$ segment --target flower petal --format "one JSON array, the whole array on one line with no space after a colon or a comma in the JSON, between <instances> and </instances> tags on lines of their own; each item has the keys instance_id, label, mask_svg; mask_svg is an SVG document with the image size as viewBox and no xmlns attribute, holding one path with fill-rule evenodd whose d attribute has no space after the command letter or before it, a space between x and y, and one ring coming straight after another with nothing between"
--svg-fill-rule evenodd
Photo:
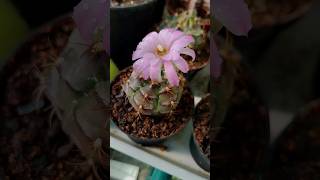
<instances>
[{"instance_id":1,"label":"flower petal","mask_svg":"<svg viewBox=\"0 0 320 180\"><path fill-rule=\"evenodd\" d=\"M164 65L165 73L170 85L173 86L178 86L179 84L179 78L174 67L171 62L164 62Z\"/></svg>"},{"instance_id":2,"label":"flower petal","mask_svg":"<svg viewBox=\"0 0 320 180\"><path fill-rule=\"evenodd\" d=\"M188 35L185 35L183 36L178 39L174 41L171 47L171 50L176 50L174 51L180 52L183 48L187 47L190 43L194 42L194 38L192 36Z\"/></svg>"},{"instance_id":3,"label":"flower petal","mask_svg":"<svg viewBox=\"0 0 320 180\"><path fill-rule=\"evenodd\" d=\"M159 40L163 46L164 44L164 46L169 49L173 42L178 39L185 34L181 31L179 31L173 28L168 28L161 30L159 33Z\"/></svg>"},{"instance_id":4,"label":"flower petal","mask_svg":"<svg viewBox=\"0 0 320 180\"><path fill-rule=\"evenodd\" d=\"M151 64L150 71L150 77L152 81L160 82L162 81L161 72L162 64L161 60L157 59L156 61L158 62L156 63L152 65Z\"/></svg>"},{"instance_id":5,"label":"flower petal","mask_svg":"<svg viewBox=\"0 0 320 180\"><path fill-rule=\"evenodd\" d=\"M154 32L149 33L145 38L144 36L144 39L138 44L137 49L138 50L142 50L144 52L148 52L153 53L156 47L159 43L158 33Z\"/></svg>"},{"instance_id":6,"label":"flower petal","mask_svg":"<svg viewBox=\"0 0 320 180\"><path fill-rule=\"evenodd\" d=\"M179 53L174 50L170 50L166 55L161 58L165 61L171 61L176 60L180 57L180 53Z\"/></svg>"},{"instance_id":7,"label":"flower petal","mask_svg":"<svg viewBox=\"0 0 320 180\"><path fill-rule=\"evenodd\" d=\"M149 78L150 73L148 72L150 72L149 68L145 68L142 73L142 77L146 80Z\"/></svg>"},{"instance_id":8,"label":"flower petal","mask_svg":"<svg viewBox=\"0 0 320 180\"><path fill-rule=\"evenodd\" d=\"M181 57L176 60L174 61L173 62L177 68L183 72L183 73L187 73L189 70L189 66L185 59Z\"/></svg>"},{"instance_id":9,"label":"flower petal","mask_svg":"<svg viewBox=\"0 0 320 180\"><path fill-rule=\"evenodd\" d=\"M147 60L143 58L138 60L133 64L133 71L137 73L137 74L141 74L142 71L147 68L148 64Z\"/></svg>"},{"instance_id":10,"label":"flower petal","mask_svg":"<svg viewBox=\"0 0 320 180\"><path fill-rule=\"evenodd\" d=\"M145 52L143 50L139 49L135 51L134 51L132 56L132 60L136 60L142 58Z\"/></svg>"},{"instance_id":11,"label":"flower petal","mask_svg":"<svg viewBox=\"0 0 320 180\"><path fill-rule=\"evenodd\" d=\"M195 58L195 51L189 48L184 48L179 52L182 54L184 54L192 57L192 62Z\"/></svg>"}]
</instances>

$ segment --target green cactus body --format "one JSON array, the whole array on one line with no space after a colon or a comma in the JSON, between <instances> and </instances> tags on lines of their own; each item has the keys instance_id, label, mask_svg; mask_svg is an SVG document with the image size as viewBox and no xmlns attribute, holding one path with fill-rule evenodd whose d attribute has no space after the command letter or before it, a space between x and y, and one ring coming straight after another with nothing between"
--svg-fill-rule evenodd
<instances>
[{"instance_id":1,"label":"green cactus body","mask_svg":"<svg viewBox=\"0 0 320 180\"><path fill-rule=\"evenodd\" d=\"M125 82L123 86L123 90L125 93L130 103L134 108L138 112L144 115L149 115L158 116L172 113L177 106L179 102L182 95L185 84L185 80L183 76L179 73L180 82L179 86L171 87L165 78L162 82L156 83L152 82L149 80L145 80L141 78L134 73L133 72L129 79Z\"/></svg>"}]
</instances>

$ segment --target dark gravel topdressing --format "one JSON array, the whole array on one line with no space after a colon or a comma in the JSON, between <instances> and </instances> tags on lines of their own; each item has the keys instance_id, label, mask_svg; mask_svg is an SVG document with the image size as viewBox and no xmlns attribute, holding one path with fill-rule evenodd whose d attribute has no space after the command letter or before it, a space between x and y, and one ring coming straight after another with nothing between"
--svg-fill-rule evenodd
<instances>
[{"instance_id":1,"label":"dark gravel topdressing","mask_svg":"<svg viewBox=\"0 0 320 180\"><path fill-rule=\"evenodd\" d=\"M175 111L172 115L166 115L161 117L145 116L136 112L129 102L126 98L125 93L122 92L121 84L128 79L132 71L131 68L126 71L121 73L114 81L111 91L112 115L113 120L120 129L128 134L138 137L143 138L154 138L154 139L167 137L173 134L183 128L190 119L192 117L194 105L194 100L189 89L185 88L184 92L180 101L180 102Z\"/></svg>"}]
</instances>

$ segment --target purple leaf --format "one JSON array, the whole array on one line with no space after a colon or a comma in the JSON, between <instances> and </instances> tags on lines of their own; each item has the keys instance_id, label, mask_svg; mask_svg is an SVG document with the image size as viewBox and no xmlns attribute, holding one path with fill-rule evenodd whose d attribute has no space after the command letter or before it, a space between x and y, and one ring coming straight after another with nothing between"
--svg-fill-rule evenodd
<instances>
[{"instance_id":1,"label":"purple leaf","mask_svg":"<svg viewBox=\"0 0 320 180\"><path fill-rule=\"evenodd\" d=\"M213 10L213 14L216 19L221 23L230 31L234 34L240 36L242 35L247 36L247 35L249 31L252 27L251 20L251 15L247 5L244 1L245 0L212 0Z\"/></svg>"},{"instance_id":2,"label":"purple leaf","mask_svg":"<svg viewBox=\"0 0 320 180\"><path fill-rule=\"evenodd\" d=\"M212 50L211 50L213 58L212 67L211 65L212 69L211 71L213 74L214 78L219 78L221 74L222 62L223 62L218 50L218 49L215 42L213 41L211 41L211 46Z\"/></svg>"},{"instance_id":3,"label":"purple leaf","mask_svg":"<svg viewBox=\"0 0 320 180\"><path fill-rule=\"evenodd\" d=\"M73 17L79 30L82 37L88 44L92 44L95 40L96 32L99 28L104 32L101 41L102 41L104 46L106 46L106 35L105 31L107 20L107 0L83 0L74 8Z\"/></svg>"}]
</instances>

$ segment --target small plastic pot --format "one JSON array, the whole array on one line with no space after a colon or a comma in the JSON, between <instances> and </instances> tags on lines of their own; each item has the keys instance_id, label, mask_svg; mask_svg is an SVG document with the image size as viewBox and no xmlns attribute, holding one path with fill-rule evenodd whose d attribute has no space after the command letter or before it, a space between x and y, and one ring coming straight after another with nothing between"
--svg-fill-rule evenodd
<instances>
[{"instance_id":1,"label":"small plastic pot","mask_svg":"<svg viewBox=\"0 0 320 180\"><path fill-rule=\"evenodd\" d=\"M189 143L191 153L193 158L198 165L205 170L209 172L210 170L210 159L205 154L198 141L196 137L196 131L194 130L193 131L192 135L190 139L190 145ZM206 102L208 102L210 97L210 95L207 95L199 102L195 109L195 115L193 123L193 129L196 129L195 128L197 120L198 121L197 117L200 117L197 115L200 115L201 118L203 114L199 110L200 105L202 107L206 105ZM205 109L206 113L211 113L206 111L208 108L208 111L210 107L206 107ZM208 132L209 134L209 131Z\"/></svg>"},{"instance_id":2,"label":"small plastic pot","mask_svg":"<svg viewBox=\"0 0 320 180\"><path fill-rule=\"evenodd\" d=\"M144 2L137 4L125 6L115 6L111 7L110 12L110 20L111 26L110 30L111 56L114 60L117 66L122 69L131 65L132 63L131 57L134 50L136 46L143 38L147 33L151 31L153 26L160 21L163 12L164 6L164 0L145 0Z\"/></svg>"},{"instance_id":3,"label":"small plastic pot","mask_svg":"<svg viewBox=\"0 0 320 180\"><path fill-rule=\"evenodd\" d=\"M205 170L205 171L210 172L210 161L208 157L204 155L204 154L201 148L197 142L196 144L196 140L194 136L194 134L190 139L190 151L192 155L193 158L198 165Z\"/></svg>"},{"instance_id":4,"label":"small plastic pot","mask_svg":"<svg viewBox=\"0 0 320 180\"><path fill-rule=\"evenodd\" d=\"M190 120L192 120L192 114L190 114L190 117L185 121L183 125L182 125L176 129L174 133L173 133L168 136L160 138L148 138L140 137L130 134L129 134L120 127L119 128L118 124L116 120L115 121L112 114L111 117L111 118L115 125L124 133L133 141L139 144L146 146L154 146L161 145L161 143L182 131ZM114 79L111 83L111 97L112 99L113 95L112 93L114 84L120 80L120 76L124 75L124 74L132 71L132 66L128 67L123 70L119 72L119 73ZM190 92L187 94L189 95L193 98L191 91L188 87L185 87L185 91L186 91ZM111 103L111 108L113 107ZM194 106L192 109L192 113L193 111L193 110Z\"/></svg>"}]
</instances>

